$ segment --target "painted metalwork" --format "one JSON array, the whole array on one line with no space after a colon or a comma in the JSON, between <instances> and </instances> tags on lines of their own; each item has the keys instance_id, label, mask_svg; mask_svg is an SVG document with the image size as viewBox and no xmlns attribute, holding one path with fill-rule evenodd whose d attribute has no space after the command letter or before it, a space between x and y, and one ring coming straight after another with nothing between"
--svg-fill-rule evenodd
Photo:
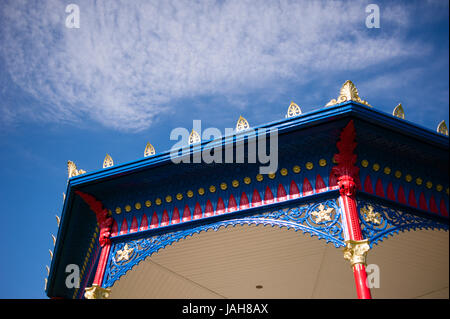
<instances>
[{"instance_id":1,"label":"painted metalwork","mask_svg":"<svg viewBox=\"0 0 450 319\"><path fill-rule=\"evenodd\" d=\"M348 80L343 84L343 85L340 90L340 94L337 99L333 99L329 101L326 105L326 107L345 102L350 101L354 101L368 106L371 107L371 105L366 101L361 99L358 94L358 91L352 81Z\"/></svg>"},{"instance_id":2,"label":"painted metalwork","mask_svg":"<svg viewBox=\"0 0 450 319\"><path fill-rule=\"evenodd\" d=\"M407 207L401 208L386 205L373 199L358 199L359 214L361 222L361 227L364 238L369 239L371 247L376 244L401 231L412 230L430 229L437 230L447 230L448 232L449 226L448 221L446 222L440 219L434 219L409 210ZM376 216L376 218L370 217L372 216Z\"/></svg>"},{"instance_id":3,"label":"painted metalwork","mask_svg":"<svg viewBox=\"0 0 450 319\"><path fill-rule=\"evenodd\" d=\"M67 163L68 173L68 178L69 178L80 175L85 173L87 172L81 169L77 169L77 167L75 163L69 160Z\"/></svg>"},{"instance_id":4,"label":"painted metalwork","mask_svg":"<svg viewBox=\"0 0 450 319\"><path fill-rule=\"evenodd\" d=\"M401 103L399 103L394 109L392 115L402 119L405 119L405 113Z\"/></svg>"},{"instance_id":5,"label":"painted metalwork","mask_svg":"<svg viewBox=\"0 0 450 319\"><path fill-rule=\"evenodd\" d=\"M103 162L103 168L105 168L112 167L114 164L112 157L108 154L107 153Z\"/></svg>"},{"instance_id":6,"label":"painted metalwork","mask_svg":"<svg viewBox=\"0 0 450 319\"><path fill-rule=\"evenodd\" d=\"M229 219L212 222L193 227L186 227L184 229L142 238L114 240L112 245L104 280L103 287L111 287L114 283L117 280L141 261L145 259L161 249L185 238L204 231L212 230L217 231L222 227L241 225L260 225L292 229L315 236L319 239L324 239L327 243L331 243L336 247L341 247L345 246L341 221L341 215L337 200L335 198L312 203L288 206L280 208L267 212L261 212L242 217L233 217L233 215L226 215ZM326 211L330 218L325 219L317 219L318 213ZM127 258L123 258L125 250L127 253Z\"/></svg>"}]
</instances>

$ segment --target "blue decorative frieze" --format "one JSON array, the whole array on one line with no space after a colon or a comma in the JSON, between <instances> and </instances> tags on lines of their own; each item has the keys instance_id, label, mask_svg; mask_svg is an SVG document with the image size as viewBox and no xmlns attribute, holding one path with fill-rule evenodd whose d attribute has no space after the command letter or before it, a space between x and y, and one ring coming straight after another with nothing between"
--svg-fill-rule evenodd
<instances>
[{"instance_id":1,"label":"blue decorative frieze","mask_svg":"<svg viewBox=\"0 0 450 319\"><path fill-rule=\"evenodd\" d=\"M114 283L117 280L141 261L145 259L161 249L185 238L204 231L212 230L216 231L223 227L242 225L265 225L276 226L283 228L292 229L315 236L319 239L324 239L327 243L331 243L336 247L344 247L343 231L341 223L341 213L339 208L337 199L322 200L313 203L301 204L278 208L268 212L261 211L247 216L237 216L229 215L231 219L227 219L203 224L192 227L151 236L148 232L145 238L133 238L113 240L103 284L104 287L111 287Z\"/></svg>"},{"instance_id":2,"label":"blue decorative frieze","mask_svg":"<svg viewBox=\"0 0 450 319\"><path fill-rule=\"evenodd\" d=\"M405 207L400 208L392 206L387 206L382 203L375 200L359 199L357 202L363 237L369 239L371 247L391 235L397 234L401 231L410 230L433 229L440 230L448 230L449 226L448 221L440 218L436 218L415 212Z\"/></svg>"}]
</instances>

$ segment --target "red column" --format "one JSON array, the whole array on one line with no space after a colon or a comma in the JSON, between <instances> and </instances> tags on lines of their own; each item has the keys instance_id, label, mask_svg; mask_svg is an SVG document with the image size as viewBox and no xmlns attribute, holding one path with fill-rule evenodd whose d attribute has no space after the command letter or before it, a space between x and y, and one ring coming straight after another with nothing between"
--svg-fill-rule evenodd
<instances>
[{"instance_id":1,"label":"red column","mask_svg":"<svg viewBox=\"0 0 450 319\"><path fill-rule=\"evenodd\" d=\"M335 154L335 159L338 164L332 168L332 173L337 177L340 194L340 198L343 205L343 212L345 215L347 234L346 240L356 241L360 241L364 239L361 231L355 196L357 187L356 186L359 181L358 177L359 169L356 165L356 154L353 154L357 144L355 140L356 135L352 119L342 131L337 146L339 153ZM364 263L359 262L352 265L355 281L358 299L371 299L370 290L367 285L367 276Z\"/></svg>"}]
</instances>

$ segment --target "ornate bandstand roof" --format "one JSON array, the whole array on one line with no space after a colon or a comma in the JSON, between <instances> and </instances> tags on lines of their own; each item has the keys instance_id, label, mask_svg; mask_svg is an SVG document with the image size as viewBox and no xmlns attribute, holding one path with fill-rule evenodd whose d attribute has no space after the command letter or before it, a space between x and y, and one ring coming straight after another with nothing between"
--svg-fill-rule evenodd
<instances>
[{"instance_id":1,"label":"ornate bandstand roof","mask_svg":"<svg viewBox=\"0 0 450 319\"><path fill-rule=\"evenodd\" d=\"M345 229L340 218L339 189L333 168L339 164L339 141L345 138L346 130L355 136L354 159L358 206L362 232L371 247L404 230L433 229L448 230L448 208L449 185L448 176L449 142L447 125L442 121L434 131L408 121L404 107L399 103L390 114L378 110L360 97L352 81L346 81L342 87L337 98L316 110L304 113L298 105L292 102L278 120L252 128L246 119L240 116L233 134L209 141L201 140L200 134L192 129L187 146L175 155L169 151L158 153L152 144L147 144L142 157L132 162L117 164L110 155L106 155L101 170L86 172L77 168L74 162L68 161L69 177L62 214L58 219L59 227L45 291L49 297L81 298L94 279L96 265L102 257L99 252L103 241L110 238L112 244L103 281L103 287L111 287L132 268L149 256L174 242L205 230L237 225L261 224L289 228L309 234L335 247L345 247ZM262 135L275 130L278 134L278 161L277 170L268 174L259 174L260 163L249 163L250 153L245 151L245 160L237 163L174 163L173 158L193 158L198 154L218 147L236 149L240 144L247 145ZM69 289L65 286L67 264L81 265L81 289ZM104 223L109 224L110 233L102 231Z\"/></svg>"}]
</instances>

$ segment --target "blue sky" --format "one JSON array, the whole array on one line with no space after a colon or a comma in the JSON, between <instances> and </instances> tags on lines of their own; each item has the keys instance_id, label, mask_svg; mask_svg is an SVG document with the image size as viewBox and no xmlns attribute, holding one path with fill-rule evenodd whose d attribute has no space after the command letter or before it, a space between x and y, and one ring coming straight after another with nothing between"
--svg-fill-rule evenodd
<instances>
[{"instance_id":1,"label":"blue sky","mask_svg":"<svg viewBox=\"0 0 450 319\"><path fill-rule=\"evenodd\" d=\"M142 158L146 142L151 141L157 152L169 149L176 142L169 139L171 130L177 127L192 128L192 120L202 120L202 127L217 127L223 132L226 127L234 127L240 114L253 126L283 118L290 102L294 101L306 112L323 107L330 99L337 97L341 86L348 78L355 83L361 96L377 109L390 113L398 103L402 103L408 120L434 130L442 119L449 123L449 31L448 1L195 1L1 1L0 3L0 185L2 258L0 265L0 298L44 298L45 265L50 265L49 249L53 249L51 234L57 234L56 215L60 215L67 181L67 159L86 171L99 170L107 152L118 164ZM371 3L379 4L380 12L380 29L368 29L365 25L366 16L365 7ZM80 7L80 29L65 28L66 7L71 2Z\"/></svg>"}]
</instances>

